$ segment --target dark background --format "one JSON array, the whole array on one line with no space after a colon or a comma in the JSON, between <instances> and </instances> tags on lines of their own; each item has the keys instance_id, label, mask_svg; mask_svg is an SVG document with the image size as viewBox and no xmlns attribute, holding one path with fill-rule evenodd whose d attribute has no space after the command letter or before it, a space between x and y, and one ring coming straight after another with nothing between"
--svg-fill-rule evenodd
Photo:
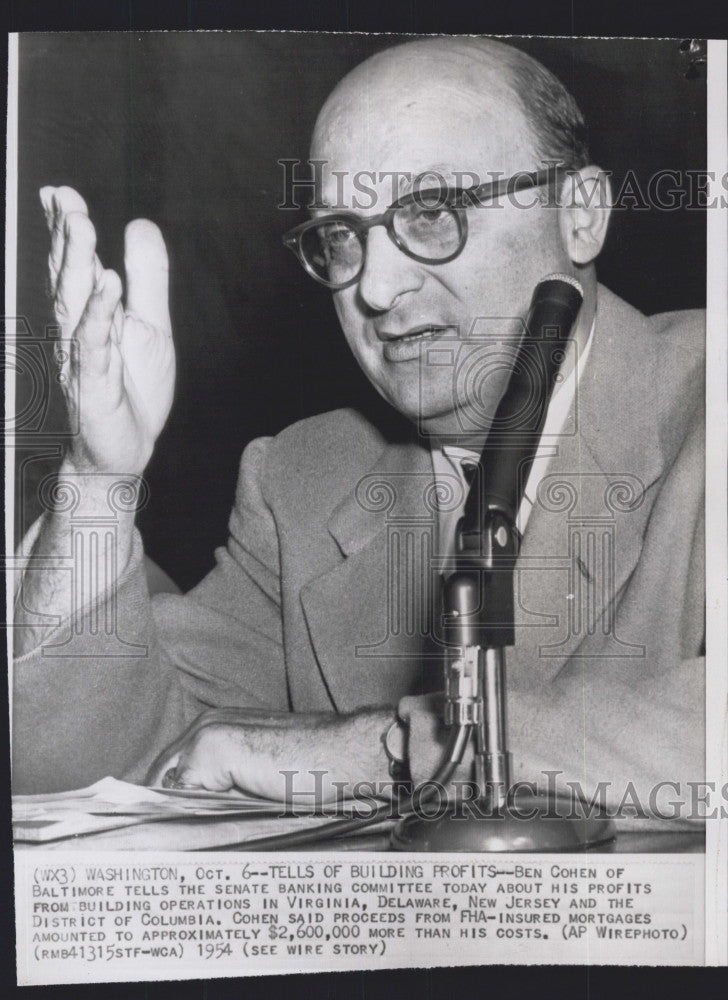
<instances>
[{"instance_id":1,"label":"dark background","mask_svg":"<svg viewBox=\"0 0 728 1000\"><path fill-rule=\"evenodd\" d=\"M337 80L363 58L395 41L397 36L270 33L145 33L25 34L20 43L20 87L18 312L38 337L51 320L43 290L48 239L36 191L44 184L75 186L85 197L99 236L99 254L105 265L121 269L124 224L135 216L148 216L161 226L171 255L171 309L178 354L176 403L147 473L153 499L139 517L147 552L185 589L211 566L214 546L224 542L240 453L247 442L259 434L273 434L296 419L343 405L368 405L374 394L348 354L327 292L308 279L279 237L305 216L276 208L284 195L279 157L305 157L317 110ZM678 42L541 39L513 40L551 68L575 94L589 123L593 160L613 171L616 186L629 168L645 183L654 170L705 168L705 80L687 78ZM647 313L704 305L705 219L702 212L617 212L600 265L601 280ZM61 399L54 391L44 425L46 446L19 449L24 465L17 529L23 531L37 514L36 484L59 460L52 434L64 425Z\"/></svg>"}]
</instances>

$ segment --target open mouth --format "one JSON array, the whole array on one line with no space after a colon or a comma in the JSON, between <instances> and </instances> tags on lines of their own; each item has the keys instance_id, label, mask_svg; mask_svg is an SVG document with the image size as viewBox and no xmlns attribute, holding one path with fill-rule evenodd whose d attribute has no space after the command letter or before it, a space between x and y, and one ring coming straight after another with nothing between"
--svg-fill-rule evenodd
<instances>
[{"instance_id":1,"label":"open mouth","mask_svg":"<svg viewBox=\"0 0 728 1000\"><path fill-rule=\"evenodd\" d=\"M396 337L386 339L383 345L383 355L386 360L395 362L412 360L420 357L423 345L429 341L433 341L452 331L454 327L446 326L422 325Z\"/></svg>"},{"instance_id":2,"label":"open mouth","mask_svg":"<svg viewBox=\"0 0 728 1000\"><path fill-rule=\"evenodd\" d=\"M438 327L430 326L406 334L398 339L402 341L409 341L426 339L431 338L442 332L447 327Z\"/></svg>"}]
</instances>

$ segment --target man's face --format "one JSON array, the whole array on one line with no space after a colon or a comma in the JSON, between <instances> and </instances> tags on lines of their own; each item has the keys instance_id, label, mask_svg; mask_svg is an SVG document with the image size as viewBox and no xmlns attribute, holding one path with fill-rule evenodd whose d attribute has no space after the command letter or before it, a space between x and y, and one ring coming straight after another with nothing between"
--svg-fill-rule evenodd
<instances>
[{"instance_id":1,"label":"man's face","mask_svg":"<svg viewBox=\"0 0 728 1000\"><path fill-rule=\"evenodd\" d=\"M544 206L521 208L502 197L497 204L467 209L468 239L462 253L449 263L433 265L415 262L395 246L382 226L369 230L365 267L357 283L334 294L335 307L345 336L356 358L381 395L429 434L458 434L463 429L486 428L508 381L501 351L487 349L477 335L497 333L514 343L518 340L534 287L549 274L571 268L560 234L557 210ZM393 200L392 172L408 172L414 177L434 169L452 184L454 172L474 172L485 182L490 172L501 171L501 176L540 168L529 129L501 73L486 74L475 90L472 80L464 82L457 61L431 62L429 74L406 58L406 51L385 63L380 72L352 76L335 92L319 118L312 148L313 158L326 160L323 201L351 208L354 196L368 207L356 209L364 217L382 212ZM376 191L375 204L353 185L364 170L375 173L364 182ZM535 192L522 192L518 199L527 206L536 202Z\"/></svg>"}]
</instances>

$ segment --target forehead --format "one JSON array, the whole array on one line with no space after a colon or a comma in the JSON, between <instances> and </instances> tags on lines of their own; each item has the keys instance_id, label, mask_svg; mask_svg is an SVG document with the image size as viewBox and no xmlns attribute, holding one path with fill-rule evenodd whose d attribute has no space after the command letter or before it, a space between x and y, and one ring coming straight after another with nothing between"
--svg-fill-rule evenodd
<instances>
[{"instance_id":1,"label":"forehead","mask_svg":"<svg viewBox=\"0 0 728 1000\"><path fill-rule=\"evenodd\" d=\"M440 173L471 172L487 181L489 172L511 173L535 167L532 135L518 101L509 84L503 67L473 65L439 55L426 60L400 57L379 64L373 59L348 76L331 95L318 118L311 149L312 158L324 160L324 200L335 189L340 199L343 190L347 199L357 190L356 177L375 174L375 181L366 176L367 187L381 187L384 201L392 191L391 175L396 173L416 176L433 169ZM379 183L379 174L390 175Z\"/></svg>"}]
</instances>

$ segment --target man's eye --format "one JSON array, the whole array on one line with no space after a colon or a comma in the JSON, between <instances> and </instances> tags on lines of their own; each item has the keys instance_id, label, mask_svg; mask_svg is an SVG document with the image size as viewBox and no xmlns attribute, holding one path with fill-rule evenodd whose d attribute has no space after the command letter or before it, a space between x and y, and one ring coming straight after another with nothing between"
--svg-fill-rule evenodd
<instances>
[{"instance_id":1,"label":"man's eye","mask_svg":"<svg viewBox=\"0 0 728 1000\"><path fill-rule=\"evenodd\" d=\"M429 234L433 237L443 234L448 234L457 228L457 222L454 214L448 207L439 206L430 207L421 206L411 213L405 224L407 231L424 237Z\"/></svg>"},{"instance_id":2,"label":"man's eye","mask_svg":"<svg viewBox=\"0 0 728 1000\"><path fill-rule=\"evenodd\" d=\"M355 238L355 232L346 226L338 226L336 227L328 227L321 235L323 244L332 248L338 248L344 246Z\"/></svg>"},{"instance_id":3,"label":"man's eye","mask_svg":"<svg viewBox=\"0 0 728 1000\"><path fill-rule=\"evenodd\" d=\"M423 199L418 203L412 203L401 210L401 222L407 226L425 228L443 224L452 214L450 209L444 205L440 198Z\"/></svg>"},{"instance_id":4,"label":"man's eye","mask_svg":"<svg viewBox=\"0 0 728 1000\"><path fill-rule=\"evenodd\" d=\"M436 223L442 221L443 216L447 214L442 208L421 208L416 215L416 220L425 223Z\"/></svg>"}]
</instances>

